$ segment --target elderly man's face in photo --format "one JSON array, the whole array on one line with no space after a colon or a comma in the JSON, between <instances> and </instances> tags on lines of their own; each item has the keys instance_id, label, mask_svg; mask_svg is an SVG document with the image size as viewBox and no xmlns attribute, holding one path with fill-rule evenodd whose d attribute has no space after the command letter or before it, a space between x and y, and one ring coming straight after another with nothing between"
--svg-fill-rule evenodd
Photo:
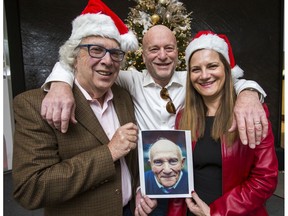
<instances>
[{"instance_id":1,"label":"elderly man's face in photo","mask_svg":"<svg viewBox=\"0 0 288 216\"><path fill-rule=\"evenodd\" d=\"M159 183L163 185L165 187L170 187L174 185L178 180L180 176L181 170L183 169L184 165L185 158L183 158L179 148L177 145L172 142L168 140L160 140L153 144L153 145L150 150L150 160L149 160L151 167L152 170Z\"/></svg>"}]
</instances>

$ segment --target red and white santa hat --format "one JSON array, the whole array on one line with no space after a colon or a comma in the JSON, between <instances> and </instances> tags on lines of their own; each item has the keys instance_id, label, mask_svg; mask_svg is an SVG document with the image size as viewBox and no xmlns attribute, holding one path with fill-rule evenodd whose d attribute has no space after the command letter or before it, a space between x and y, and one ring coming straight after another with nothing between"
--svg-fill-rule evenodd
<instances>
[{"instance_id":1,"label":"red and white santa hat","mask_svg":"<svg viewBox=\"0 0 288 216\"><path fill-rule=\"evenodd\" d=\"M197 50L202 49L211 49L216 51L222 54L228 62L230 65L232 73L232 77L234 78L238 78L243 76L244 72L239 66L235 64L235 61L231 45L226 35L222 34L217 34L211 31L201 31L197 33L188 46L185 51L185 58L187 67L188 67L190 58L193 53Z\"/></svg>"},{"instance_id":2,"label":"red and white santa hat","mask_svg":"<svg viewBox=\"0 0 288 216\"><path fill-rule=\"evenodd\" d=\"M95 35L115 39L121 45L121 49L126 52L127 51L133 51L138 49L138 41L134 33L130 31L120 18L107 6L100 0L89 0L89 1L86 7L79 16L74 19L72 23L72 33L70 37L71 40L80 40L84 37Z\"/></svg>"}]
</instances>

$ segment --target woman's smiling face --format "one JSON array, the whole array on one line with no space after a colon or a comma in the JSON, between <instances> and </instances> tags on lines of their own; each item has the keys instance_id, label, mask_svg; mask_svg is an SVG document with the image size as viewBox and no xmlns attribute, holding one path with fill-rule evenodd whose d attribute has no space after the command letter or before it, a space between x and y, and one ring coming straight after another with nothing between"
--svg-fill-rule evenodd
<instances>
[{"instance_id":1,"label":"woman's smiling face","mask_svg":"<svg viewBox=\"0 0 288 216\"><path fill-rule=\"evenodd\" d=\"M223 89L225 81L225 68L223 63L221 62L219 54L216 51L208 49L202 49L193 53L190 59L189 64L190 80L193 86L198 93L205 99L211 99L215 100L215 98L220 99L221 93Z\"/></svg>"}]
</instances>

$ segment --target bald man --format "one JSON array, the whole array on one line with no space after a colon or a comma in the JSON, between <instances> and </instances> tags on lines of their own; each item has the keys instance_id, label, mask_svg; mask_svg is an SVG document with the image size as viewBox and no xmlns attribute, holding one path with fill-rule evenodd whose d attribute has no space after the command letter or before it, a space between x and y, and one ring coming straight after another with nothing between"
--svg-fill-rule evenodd
<instances>
[{"instance_id":1,"label":"bald man","mask_svg":"<svg viewBox=\"0 0 288 216\"><path fill-rule=\"evenodd\" d=\"M117 84L128 90L132 97L135 108L135 114L139 130L152 129L175 129L175 123L176 115L184 106L186 82L187 71L176 71L176 67L178 62L178 54L177 41L174 34L170 29L163 25L155 25L149 29L143 37L143 61L147 69L142 71L131 68L127 71L120 71L116 81ZM71 88L73 85L74 75L74 71L68 71L58 62L53 69L52 73L47 79L44 86L46 90L50 89L42 104L41 111L42 117L48 121L52 126L63 132L67 132L68 128L69 122L77 122L74 115L75 105ZM265 97L266 93L258 84L252 81L243 79L239 80L235 80L234 86L238 94L237 101L235 108L235 120L232 129L236 130L236 122L237 122L240 137L243 143L248 144L252 147L255 147L255 143L260 142L262 131L265 137L268 130L268 122L263 108L258 98L257 92L248 90L252 88L255 89ZM136 203L135 216L148 214L158 216L166 215L166 209L167 205L163 207L164 211L160 213L155 211L154 207L160 208L159 200L163 202L164 199L158 199L158 205L155 200L151 201L148 197L143 197L139 190L136 197ZM261 131L254 130L254 126L253 119L260 119L267 122L262 122L263 127ZM175 108L176 112L172 111L166 107L173 104Z\"/></svg>"},{"instance_id":2,"label":"bald man","mask_svg":"<svg viewBox=\"0 0 288 216\"><path fill-rule=\"evenodd\" d=\"M184 169L185 157L183 157L181 148L176 144L168 139L162 138L154 143L151 147L149 153L149 160L148 162L151 167L151 170L145 172L145 178L146 194L150 195L159 194L185 194L189 193L188 186L188 174Z\"/></svg>"}]
</instances>

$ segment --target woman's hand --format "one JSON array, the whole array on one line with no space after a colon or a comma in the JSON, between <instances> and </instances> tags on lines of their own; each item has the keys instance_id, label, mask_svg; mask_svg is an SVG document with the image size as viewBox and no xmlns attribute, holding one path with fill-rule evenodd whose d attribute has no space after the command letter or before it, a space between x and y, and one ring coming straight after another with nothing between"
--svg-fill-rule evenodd
<instances>
[{"instance_id":1,"label":"woman's hand","mask_svg":"<svg viewBox=\"0 0 288 216\"><path fill-rule=\"evenodd\" d=\"M192 198L186 198L186 203L189 210L194 214L198 216L210 216L210 207L203 201L202 201L196 193L197 192L192 192Z\"/></svg>"}]
</instances>

